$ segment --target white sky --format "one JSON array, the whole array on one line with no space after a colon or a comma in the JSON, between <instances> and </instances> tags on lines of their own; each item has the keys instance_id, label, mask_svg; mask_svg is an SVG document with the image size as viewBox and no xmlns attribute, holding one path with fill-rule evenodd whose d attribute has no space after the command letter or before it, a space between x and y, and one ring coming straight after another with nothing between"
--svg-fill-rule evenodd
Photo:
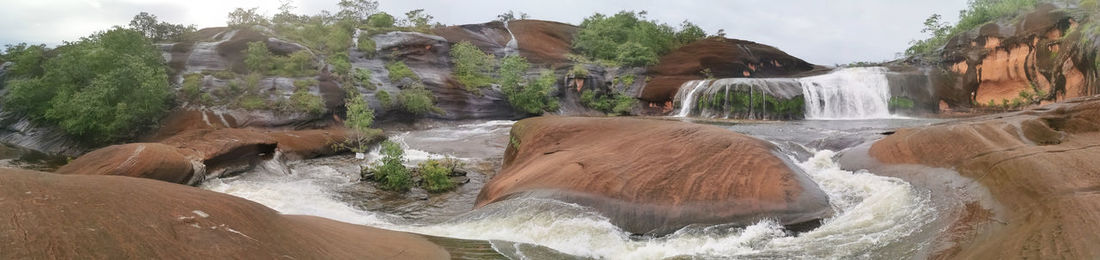
<instances>
[{"instance_id":1,"label":"white sky","mask_svg":"<svg viewBox=\"0 0 1100 260\"><path fill-rule=\"evenodd\" d=\"M528 13L532 18L577 24L585 17L597 12L612 14L622 10L647 10L650 18L675 25L686 19L694 22L710 33L725 29L728 37L754 41L774 46L812 63L828 65L862 61L880 61L894 59L896 53L904 51L910 40L924 37L920 32L924 19L937 12L953 23L960 9L965 7L966 0L729 0L725 1L653 0L622 0L604 1L564 0L536 1L482 0L380 0L382 10L401 18L407 10L423 9L444 24L482 23L495 19L498 14L511 10ZM261 7L261 11L269 15L276 13L279 2L273 0L0 0L0 45L22 42L56 44L72 40L115 25L125 25L137 12L146 11L158 16L161 21L197 25L201 27L224 26L227 13L237 7ZM314 14L324 9L335 11L337 0L296 0L297 13Z\"/></svg>"}]
</instances>

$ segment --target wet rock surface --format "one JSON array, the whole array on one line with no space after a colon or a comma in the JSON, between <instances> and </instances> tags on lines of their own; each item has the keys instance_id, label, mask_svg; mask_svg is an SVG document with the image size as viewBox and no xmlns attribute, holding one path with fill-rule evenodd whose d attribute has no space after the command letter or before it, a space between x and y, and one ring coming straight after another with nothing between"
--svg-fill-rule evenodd
<instances>
[{"instance_id":1,"label":"wet rock surface","mask_svg":"<svg viewBox=\"0 0 1100 260\"><path fill-rule=\"evenodd\" d=\"M776 148L769 143L714 127L666 121L608 118L541 117L518 122L513 128L511 143L507 148L502 171L489 182L478 197L477 207L516 197L547 197L591 207L625 230L638 234L670 232L689 224L750 224L765 218L774 218L785 224L797 224L817 220L830 214L828 199L818 186L789 161L776 157Z\"/></svg>"}]
</instances>

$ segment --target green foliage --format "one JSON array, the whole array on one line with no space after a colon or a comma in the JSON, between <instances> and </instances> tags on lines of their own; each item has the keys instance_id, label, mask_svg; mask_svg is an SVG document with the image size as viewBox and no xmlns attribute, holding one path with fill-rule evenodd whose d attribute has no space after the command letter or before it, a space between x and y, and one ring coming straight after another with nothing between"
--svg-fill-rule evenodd
<instances>
[{"instance_id":1,"label":"green foliage","mask_svg":"<svg viewBox=\"0 0 1100 260\"><path fill-rule=\"evenodd\" d=\"M232 28L243 28L255 25L266 25L270 23L263 15L258 12L258 7L247 9L237 8L227 15L227 25Z\"/></svg>"},{"instance_id":2,"label":"green foliage","mask_svg":"<svg viewBox=\"0 0 1100 260\"><path fill-rule=\"evenodd\" d=\"M338 19L350 21L357 23L364 20L377 11L379 4L377 1L361 0L340 0L337 4L340 9L336 15Z\"/></svg>"},{"instance_id":3,"label":"green foliage","mask_svg":"<svg viewBox=\"0 0 1100 260\"><path fill-rule=\"evenodd\" d=\"M385 12L382 12L372 15L368 18L367 25L374 28L391 28L395 26L395 18L391 15Z\"/></svg>"},{"instance_id":4,"label":"green foliage","mask_svg":"<svg viewBox=\"0 0 1100 260\"><path fill-rule=\"evenodd\" d=\"M376 56L377 50L377 46L375 41L366 35L361 35L358 39L357 47L359 51L365 53L368 58Z\"/></svg>"},{"instance_id":5,"label":"green foliage","mask_svg":"<svg viewBox=\"0 0 1100 260\"><path fill-rule=\"evenodd\" d=\"M424 9L417 9L405 13L406 17L402 22L403 26L410 30L423 33L430 33L432 19L434 19L434 17L425 13L424 14Z\"/></svg>"},{"instance_id":6,"label":"green foliage","mask_svg":"<svg viewBox=\"0 0 1100 260\"><path fill-rule=\"evenodd\" d=\"M299 89L291 96L290 101L294 110L301 112L305 112L313 114L321 114L325 112L323 100L319 97L310 93L307 89Z\"/></svg>"},{"instance_id":7,"label":"green foliage","mask_svg":"<svg viewBox=\"0 0 1100 260\"><path fill-rule=\"evenodd\" d=\"M299 77L315 75L317 72L312 70L313 64L313 55L305 50L298 51L286 56L278 56L273 54L269 51L265 42L261 41L249 42L247 48L244 52L245 56L244 60L246 67L252 72L262 73L266 75L274 75L292 77ZM338 58L330 57L330 62ZM346 62L347 67L350 67L350 63ZM344 58L346 61L346 54Z\"/></svg>"},{"instance_id":8,"label":"green foliage","mask_svg":"<svg viewBox=\"0 0 1100 260\"><path fill-rule=\"evenodd\" d=\"M633 85L637 77L633 74L628 74L618 77L616 77L614 81L615 84L620 84L623 86L629 86Z\"/></svg>"},{"instance_id":9,"label":"green foliage","mask_svg":"<svg viewBox=\"0 0 1100 260\"><path fill-rule=\"evenodd\" d=\"M318 85L320 83L315 79L310 78L312 79L305 79L295 80L293 83L296 89L300 89L307 88L309 87Z\"/></svg>"},{"instance_id":10,"label":"green foliage","mask_svg":"<svg viewBox=\"0 0 1100 260\"><path fill-rule=\"evenodd\" d=\"M314 64L313 55L309 52L305 50L301 50L293 53L290 55L285 57L275 56L275 64L282 69L278 71L274 74L283 76L296 77L311 76L316 75L317 72L313 69Z\"/></svg>"},{"instance_id":11,"label":"green foliage","mask_svg":"<svg viewBox=\"0 0 1100 260\"><path fill-rule=\"evenodd\" d=\"M347 100L345 102L345 106L347 110L347 118L344 125L353 130L355 134L348 141L345 145L352 151L358 153L363 153L367 152L367 145L374 137L381 134L380 130L372 129L371 126L375 117L374 112L369 106L362 96L362 95L354 91L349 91Z\"/></svg>"},{"instance_id":12,"label":"green foliage","mask_svg":"<svg viewBox=\"0 0 1100 260\"><path fill-rule=\"evenodd\" d=\"M442 110L435 106L435 98L433 93L425 88L422 84L418 83L410 87L401 91L396 98L402 111L415 115L423 115L431 112L442 113Z\"/></svg>"},{"instance_id":13,"label":"green foliage","mask_svg":"<svg viewBox=\"0 0 1100 260\"><path fill-rule=\"evenodd\" d=\"M138 130L154 123L165 113L172 94L165 71L165 65L159 52L140 32L116 27L110 30L98 33L75 42L69 42L56 49L57 56L47 59L42 68L43 75L32 79L23 79L12 82L8 93L4 96L5 108L25 114L39 122L57 125L67 134L98 144L109 143L129 136Z\"/></svg>"},{"instance_id":14,"label":"green foliage","mask_svg":"<svg viewBox=\"0 0 1100 260\"><path fill-rule=\"evenodd\" d=\"M16 45L6 45L6 49L0 56L0 65L6 60L15 63L6 69L5 76L8 79L31 78L39 77L44 74L44 68L43 66L47 59L47 50L46 45L29 45L25 43L21 43Z\"/></svg>"},{"instance_id":15,"label":"green foliage","mask_svg":"<svg viewBox=\"0 0 1100 260\"><path fill-rule=\"evenodd\" d=\"M546 111L557 110L559 105L554 97L550 95L556 82L556 76L550 71L544 71L535 81L530 81L525 78L526 72L530 66L526 59L520 56L508 56L503 59L500 71L500 77L498 81L501 85L502 91L513 108L528 114L540 114Z\"/></svg>"},{"instance_id":16,"label":"green foliage","mask_svg":"<svg viewBox=\"0 0 1100 260\"><path fill-rule=\"evenodd\" d=\"M394 142L388 140L381 143L380 153L383 155L379 162L372 166L372 170L374 174L374 180L381 182L383 189L395 191L407 191L410 187L412 183L409 171L403 164L405 162L404 155L404 151L400 145Z\"/></svg>"},{"instance_id":17,"label":"green foliage","mask_svg":"<svg viewBox=\"0 0 1100 260\"><path fill-rule=\"evenodd\" d=\"M617 115L625 115L630 113L637 100L629 96L618 94L598 94L591 90L586 90L581 93L581 103L589 108L607 113Z\"/></svg>"},{"instance_id":18,"label":"green foliage","mask_svg":"<svg viewBox=\"0 0 1100 260\"><path fill-rule=\"evenodd\" d=\"M646 12L632 12L624 11L612 16L606 16L598 13L585 19L580 25L581 29L576 36L573 46L583 54L588 57L599 60L613 60L624 65L641 66L654 64L658 57L682 45L698 40L705 35L699 27L687 22L683 23L684 28L678 32L671 26L651 20L646 20Z\"/></svg>"},{"instance_id":19,"label":"green foliage","mask_svg":"<svg viewBox=\"0 0 1100 260\"><path fill-rule=\"evenodd\" d=\"M577 78L587 78L590 72L584 64L577 63L579 64L574 64L574 65L569 72L570 75Z\"/></svg>"},{"instance_id":20,"label":"green foliage","mask_svg":"<svg viewBox=\"0 0 1100 260\"><path fill-rule=\"evenodd\" d=\"M348 75L349 72L352 66L349 59L348 55L345 53L336 53L328 56L328 62L331 66L330 65L331 72L332 72L338 75Z\"/></svg>"},{"instance_id":21,"label":"green foliage","mask_svg":"<svg viewBox=\"0 0 1100 260\"><path fill-rule=\"evenodd\" d=\"M228 80L235 79L237 76L234 72L226 70L204 70L202 73L205 75L211 75L218 79L224 80Z\"/></svg>"},{"instance_id":22,"label":"green foliage","mask_svg":"<svg viewBox=\"0 0 1100 260\"><path fill-rule=\"evenodd\" d=\"M184 75L184 79L181 91L185 99L191 101L199 101L202 84L203 75L195 73Z\"/></svg>"},{"instance_id":23,"label":"green foliage","mask_svg":"<svg viewBox=\"0 0 1100 260\"><path fill-rule=\"evenodd\" d=\"M366 70L361 68L356 68L354 73L353 78L359 85L372 90L375 88L374 84L371 82L372 74L370 70Z\"/></svg>"},{"instance_id":24,"label":"green foliage","mask_svg":"<svg viewBox=\"0 0 1100 260\"><path fill-rule=\"evenodd\" d=\"M262 73L266 73L272 69L272 55L268 49L265 42L261 41L254 41L247 44L248 48L244 51L245 55L244 62L250 71Z\"/></svg>"},{"instance_id":25,"label":"green foliage","mask_svg":"<svg viewBox=\"0 0 1100 260\"><path fill-rule=\"evenodd\" d=\"M905 97L895 96L890 98L888 102L888 107L892 109L910 109L914 107L914 101Z\"/></svg>"},{"instance_id":26,"label":"green foliage","mask_svg":"<svg viewBox=\"0 0 1100 260\"><path fill-rule=\"evenodd\" d=\"M490 86L492 82L491 74L494 66L495 60L494 56L483 52L468 41L462 41L452 47L450 54L452 58L453 68L453 72L456 78L461 84L465 86L466 90L472 92L479 92L479 88Z\"/></svg>"},{"instance_id":27,"label":"green foliage","mask_svg":"<svg viewBox=\"0 0 1100 260\"><path fill-rule=\"evenodd\" d=\"M415 81L419 81L420 79L415 72L414 72L402 61L395 61L397 62L392 62L386 65L389 75L390 81L394 83L399 83L403 80L407 78Z\"/></svg>"},{"instance_id":28,"label":"green foliage","mask_svg":"<svg viewBox=\"0 0 1100 260\"><path fill-rule=\"evenodd\" d=\"M188 38L197 30L195 25L186 26L179 24L172 24L165 22L158 22L157 17L146 12L141 12L133 18L129 24L129 28L137 31L141 33L147 38L154 42L176 42L183 41Z\"/></svg>"},{"instance_id":29,"label":"green foliage","mask_svg":"<svg viewBox=\"0 0 1100 260\"><path fill-rule=\"evenodd\" d=\"M240 99L239 103L240 107L245 109L252 110L259 110L264 109L268 107L266 101L262 98L258 96L250 95L249 96L245 96Z\"/></svg>"},{"instance_id":30,"label":"green foliage","mask_svg":"<svg viewBox=\"0 0 1100 260\"><path fill-rule=\"evenodd\" d=\"M452 173L452 169L445 166L439 161L433 159L418 164L418 170L424 181L424 189L430 192L435 192L435 193L448 191L452 189L456 186L451 180L449 176Z\"/></svg>"},{"instance_id":31,"label":"green foliage","mask_svg":"<svg viewBox=\"0 0 1100 260\"><path fill-rule=\"evenodd\" d=\"M388 110L392 108L394 104L392 98L388 92L384 90L379 90L379 91L375 93L376 97L380 102L383 108L383 109Z\"/></svg>"},{"instance_id":32,"label":"green foliage","mask_svg":"<svg viewBox=\"0 0 1100 260\"><path fill-rule=\"evenodd\" d=\"M921 32L930 34L930 38L911 42L912 46L905 51L907 56L930 56L950 39L956 35L972 30L980 26L1000 18L1010 17L1035 6L1040 0L969 0L967 9L962 10L959 15L959 22L953 26L941 21L941 16L937 14L932 15L924 23L925 27Z\"/></svg>"}]
</instances>

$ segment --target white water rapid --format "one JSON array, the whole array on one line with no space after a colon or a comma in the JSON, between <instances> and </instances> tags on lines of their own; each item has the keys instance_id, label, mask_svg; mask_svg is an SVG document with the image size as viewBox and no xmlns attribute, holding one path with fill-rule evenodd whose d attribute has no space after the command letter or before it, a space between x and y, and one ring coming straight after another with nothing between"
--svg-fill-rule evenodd
<instances>
[{"instance_id":1,"label":"white water rapid","mask_svg":"<svg viewBox=\"0 0 1100 260\"><path fill-rule=\"evenodd\" d=\"M828 195L836 213L817 229L796 235L788 233L774 221L763 221L747 227L712 226L687 228L663 237L635 237L615 226L606 218L578 205L543 199L520 198L497 203L456 216L440 223L420 222L394 215L365 210L355 204L362 201L337 191L343 186L360 185L355 167L344 165L319 165L307 163L292 163L289 175L277 170L257 170L232 178L207 181L202 188L234 195L258 202L286 214L314 215L357 224L444 237L490 241L496 248L509 247L521 248L514 243L538 245L576 256L613 259L659 259L682 256L705 258L802 258L825 259L868 258L902 258L922 249L926 244L905 240L924 229L937 217L928 195L899 179L874 175L865 171L854 172L842 170L833 159L835 153L826 150L818 152L807 161L798 164ZM476 124L443 127L400 134L398 140L408 144L431 141L422 139L443 138L439 144L447 144L452 140L442 136L450 135L479 140L489 140L506 134L508 128L500 128L501 120ZM409 151L411 157L422 157L431 154L421 151ZM484 146L478 141L473 141L466 146Z\"/></svg>"},{"instance_id":2,"label":"white water rapid","mask_svg":"<svg viewBox=\"0 0 1100 260\"><path fill-rule=\"evenodd\" d=\"M828 74L799 79L804 90L806 113L806 119L860 119L891 118L888 103L890 99L890 89L885 68L873 67L871 68L847 68L838 70Z\"/></svg>"},{"instance_id":3,"label":"white water rapid","mask_svg":"<svg viewBox=\"0 0 1100 260\"><path fill-rule=\"evenodd\" d=\"M677 98L681 101L681 107L679 111L676 115L676 117L685 117L689 116L696 102L698 92L704 88L709 81L705 80L701 80L697 81L688 82L693 85L685 93L683 89L677 94L682 96Z\"/></svg>"}]
</instances>

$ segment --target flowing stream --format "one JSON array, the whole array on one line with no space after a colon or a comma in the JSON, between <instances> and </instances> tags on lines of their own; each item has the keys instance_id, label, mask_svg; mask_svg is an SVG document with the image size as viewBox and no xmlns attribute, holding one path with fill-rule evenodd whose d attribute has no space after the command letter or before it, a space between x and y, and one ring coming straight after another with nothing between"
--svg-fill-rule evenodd
<instances>
[{"instance_id":1,"label":"flowing stream","mask_svg":"<svg viewBox=\"0 0 1100 260\"><path fill-rule=\"evenodd\" d=\"M553 200L518 198L471 210L480 187L497 171L512 121L469 122L462 124L440 122L420 130L397 131L391 138L405 146L410 165L430 157L453 156L484 169L470 174L471 182L450 193L439 195L417 194L400 196L374 189L371 184L358 181L358 165L366 162L350 155L288 163L270 162L238 177L207 181L202 188L234 195L258 202L286 214L314 215L352 223L443 237L488 241L497 252L514 259L543 259L551 251L582 258L635 259L659 259L675 257L728 258L810 258L815 259L876 258L908 258L929 250L930 237L942 228L935 225L937 213L928 193L896 178L880 176L869 172L844 170L834 159L835 151L821 149L832 137L839 140L907 125L928 124L917 120L867 120L858 122L808 121L732 125L727 128L776 143L826 191L837 214L825 221L821 227L801 234L791 234L774 221L763 221L746 227L714 226L692 226L662 237L633 236L615 226L606 218L582 206ZM367 160L379 157L376 153L370 153Z\"/></svg>"}]
</instances>

